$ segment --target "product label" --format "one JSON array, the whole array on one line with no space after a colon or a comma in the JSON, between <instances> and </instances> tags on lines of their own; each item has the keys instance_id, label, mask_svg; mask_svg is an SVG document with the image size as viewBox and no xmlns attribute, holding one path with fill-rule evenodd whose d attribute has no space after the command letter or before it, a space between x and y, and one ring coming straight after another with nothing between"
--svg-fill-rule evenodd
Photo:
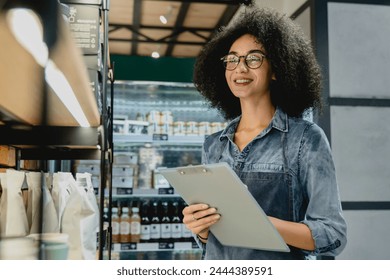
<instances>
[{"instance_id":1,"label":"product label","mask_svg":"<svg viewBox=\"0 0 390 280\"><path fill-rule=\"evenodd\" d=\"M180 223L176 223L171 225L171 234L172 238L181 238L182 236L181 225Z\"/></svg>"},{"instance_id":2,"label":"product label","mask_svg":"<svg viewBox=\"0 0 390 280\"><path fill-rule=\"evenodd\" d=\"M160 239L161 237L161 224L151 224L151 238L154 239Z\"/></svg>"},{"instance_id":3,"label":"product label","mask_svg":"<svg viewBox=\"0 0 390 280\"><path fill-rule=\"evenodd\" d=\"M141 226L139 222L131 222L130 231L131 234L134 235L139 235L141 232Z\"/></svg>"},{"instance_id":4,"label":"product label","mask_svg":"<svg viewBox=\"0 0 390 280\"><path fill-rule=\"evenodd\" d=\"M141 225L141 234L140 238L143 240L149 240L151 237L151 225Z\"/></svg>"},{"instance_id":5,"label":"product label","mask_svg":"<svg viewBox=\"0 0 390 280\"><path fill-rule=\"evenodd\" d=\"M112 235L119 235L120 233L120 224L118 222L114 221L112 221Z\"/></svg>"},{"instance_id":6,"label":"product label","mask_svg":"<svg viewBox=\"0 0 390 280\"><path fill-rule=\"evenodd\" d=\"M123 235L130 234L130 223L126 221L124 221L120 223L120 234Z\"/></svg>"},{"instance_id":7,"label":"product label","mask_svg":"<svg viewBox=\"0 0 390 280\"><path fill-rule=\"evenodd\" d=\"M172 236L172 229L171 224L162 224L161 227L161 237L164 238L171 238Z\"/></svg>"}]
</instances>

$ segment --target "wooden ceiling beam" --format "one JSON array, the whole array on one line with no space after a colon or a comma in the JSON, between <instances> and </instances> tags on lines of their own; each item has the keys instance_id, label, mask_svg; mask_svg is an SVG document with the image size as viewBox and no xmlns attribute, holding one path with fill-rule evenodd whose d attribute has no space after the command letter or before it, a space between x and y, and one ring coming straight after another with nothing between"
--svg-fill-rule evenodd
<instances>
[{"instance_id":1,"label":"wooden ceiling beam","mask_svg":"<svg viewBox=\"0 0 390 280\"><path fill-rule=\"evenodd\" d=\"M191 4L186 2L181 5L180 10L175 23L174 27L172 31L172 35L169 41L175 41L178 35L182 33L180 32L178 32L181 28L187 15L189 8ZM171 56L173 51L174 45L169 45L166 51L165 56Z\"/></svg>"},{"instance_id":2,"label":"wooden ceiling beam","mask_svg":"<svg viewBox=\"0 0 390 280\"><path fill-rule=\"evenodd\" d=\"M141 21L141 0L134 0L133 13L133 30L139 30ZM133 42L131 46L131 55L136 55L137 53L137 48L138 46L136 42L138 38L138 32L132 32L132 39L131 41Z\"/></svg>"}]
</instances>

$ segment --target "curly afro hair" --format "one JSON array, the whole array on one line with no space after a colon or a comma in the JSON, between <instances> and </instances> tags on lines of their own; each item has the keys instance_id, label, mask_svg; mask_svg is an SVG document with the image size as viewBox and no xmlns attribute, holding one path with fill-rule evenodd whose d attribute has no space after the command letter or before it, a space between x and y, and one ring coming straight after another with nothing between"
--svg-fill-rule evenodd
<instances>
[{"instance_id":1,"label":"curly afro hair","mask_svg":"<svg viewBox=\"0 0 390 280\"><path fill-rule=\"evenodd\" d=\"M219 31L203 48L195 63L193 81L196 88L209 102L210 106L219 110L226 119L232 119L242 114L239 99L233 95L227 84L225 76L225 70L220 58L227 54L232 44L244 34L251 34L263 45L277 81L272 81L270 86L272 103L275 107L279 107L291 117L301 117L307 109L314 108L321 109L321 71L315 56L310 42L299 27L289 18L271 9L265 8L261 9L252 7L246 9L233 23Z\"/></svg>"}]
</instances>

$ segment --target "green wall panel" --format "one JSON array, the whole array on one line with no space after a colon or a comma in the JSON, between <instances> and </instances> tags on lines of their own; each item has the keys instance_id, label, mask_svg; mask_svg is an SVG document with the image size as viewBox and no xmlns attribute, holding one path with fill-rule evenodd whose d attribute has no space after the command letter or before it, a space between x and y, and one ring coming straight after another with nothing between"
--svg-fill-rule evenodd
<instances>
[{"instance_id":1,"label":"green wall panel","mask_svg":"<svg viewBox=\"0 0 390 280\"><path fill-rule=\"evenodd\" d=\"M193 69L195 61L195 58L181 58L163 57L156 59L149 57L118 55L110 55L111 62L114 66L114 72L115 80L132 80L155 81L185 82L192 82Z\"/></svg>"}]
</instances>

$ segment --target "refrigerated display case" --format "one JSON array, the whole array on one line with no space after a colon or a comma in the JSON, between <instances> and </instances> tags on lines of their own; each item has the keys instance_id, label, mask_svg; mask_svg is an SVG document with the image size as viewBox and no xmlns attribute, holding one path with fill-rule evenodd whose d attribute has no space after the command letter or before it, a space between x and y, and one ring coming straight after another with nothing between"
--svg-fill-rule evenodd
<instances>
[{"instance_id":1,"label":"refrigerated display case","mask_svg":"<svg viewBox=\"0 0 390 280\"><path fill-rule=\"evenodd\" d=\"M125 207L131 209L135 207L140 210L141 219L146 217L141 224L141 237L138 243L112 243L112 258L125 259L201 259L201 251L190 233L183 225L181 212L185 203L158 171L162 168L200 164L202 143L207 135L224 128L225 122L215 109L210 108L197 90L189 83L177 83L134 81L117 81L115 84L113 105L114 113L114 150L112 180L112 206L121 209ZM160 236L156 231L156 227L160 223Z\"/></svg>"}]
</instances>

